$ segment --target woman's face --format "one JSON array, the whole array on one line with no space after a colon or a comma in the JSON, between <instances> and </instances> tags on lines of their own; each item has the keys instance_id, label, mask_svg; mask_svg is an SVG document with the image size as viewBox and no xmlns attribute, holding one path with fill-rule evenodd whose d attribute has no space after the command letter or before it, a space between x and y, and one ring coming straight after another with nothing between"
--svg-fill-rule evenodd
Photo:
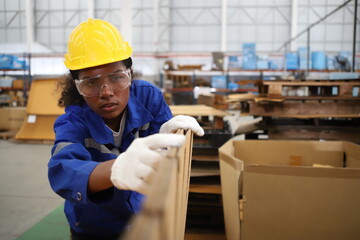
<instances>
[{"instance_id":1,"label":"woman's face","mask_svg":"<svg viewBox=\"0 0 360 240\"><path fill-rule=\"evenodd\" d=\"M118 122L123 111L126 107L129 99L129 92L130 84L125 88L119 91L115 91L106 85L110 82L109 78L120 71L125 71L126 69L125 65L121 62L112 63L85 69L79 71L78 76L79 79L92 79L96 77L99 77L97 81L104 81L104 86L99 90L99 94L91 97L83 96L87 104L92 110L103 118L105 122L109 125L108 123ZM131 81L131 75L130 78Z\"/></svg>"}]
</instances>

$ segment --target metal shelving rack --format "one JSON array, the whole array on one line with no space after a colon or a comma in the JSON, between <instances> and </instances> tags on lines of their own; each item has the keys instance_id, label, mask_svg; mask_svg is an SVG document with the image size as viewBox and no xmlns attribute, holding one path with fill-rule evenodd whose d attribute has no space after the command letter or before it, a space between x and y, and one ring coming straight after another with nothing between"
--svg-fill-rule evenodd
<instances>
[{"instance_id":1,"label":"metal shelving rack","mask_svg":"<svg viewBox=\"0 0 360 240\"><path fill-rule=\"evenodd\" d=\"M27 97L27 93L30 88L32 80L31 69L31 54L25 53L21 57L26 61L26 65L25 68L17 69L0 69L0 73L1 71L3 76L14 76L19 78L23 80L24 82L22 88L12 87L14 86L6 87L0 87L0 93L4 92L5 91L13 91L11 90L18 91L23 91L24 105L25 106L26 106L28 95ZM22 73L23 74L18 74L18 73Z\"/></svg>"}]
</instances>

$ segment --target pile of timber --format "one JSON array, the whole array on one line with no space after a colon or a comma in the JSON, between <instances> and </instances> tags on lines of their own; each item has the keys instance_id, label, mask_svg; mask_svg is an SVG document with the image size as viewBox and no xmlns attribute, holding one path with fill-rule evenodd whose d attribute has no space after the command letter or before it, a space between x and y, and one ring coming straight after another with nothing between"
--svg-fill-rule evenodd
<instances>
[{"instance_id":1,"label":"pile of timber","mask_svg":"<svg viewBox=\"0 0 360 240\"><path fill-rule=\"evenodd\" d=\"M287 80L263 81L261 88L259 92L260 94L252 99L239 100L243 102L241 112L256 116L310 118L333 117L360 118L360 79L358 80L319 80L291 81Z\"/></svg>"},{"instance_id":2,"label":"pile of timber","mask_svg":"<svg viewBox=\"0 0 360 240\"><path fill-rule=\"evenodd\" d=\"M261 126L258 126L267 133L269 139L306 139L345 140L358 143L360 134L360 79L342 80L271 80L263 81L259 88L259 96L241 95L236 99L234 95L232 101L239 101L241 108L241 114L248 114L253 116L262 117Z\"/></svg>"}]
</instances>

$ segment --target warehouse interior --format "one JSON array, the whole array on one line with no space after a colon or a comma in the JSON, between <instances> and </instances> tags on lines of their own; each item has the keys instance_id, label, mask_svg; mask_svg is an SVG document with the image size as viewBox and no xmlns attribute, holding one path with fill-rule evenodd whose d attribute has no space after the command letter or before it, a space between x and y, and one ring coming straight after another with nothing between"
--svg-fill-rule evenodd
<instances>
[{"instance_id":1,"label":"warehouse interior","mask_svg":"<svg viewBox=\"0 0 360 240\"><path fill-rule=\"evenodd\" d=\"M54 123L66 111L57 105L61 94L58 90L58 82L70 72L63 62L73 29L88 19L101 19L114 25L132 48L133 74L135 79L145 80L159 89L173 116L187 115L195 118L206 134L202 137L185 132L186 144L172 157L185 165L163 166L162 171L155 179L162 187L150 194L143 211L134 218L134 228L120 239L211 239L360 239L360 70L360 7L357 0L185 0L181 1L169 0L0 0L0 124L0 211L0 240L70 239L70 229L64 213L64 199L52 190L48 177L48 164L55 138ZM144 236L134 234L144 232Z\"/></svg>"}]
</instances>

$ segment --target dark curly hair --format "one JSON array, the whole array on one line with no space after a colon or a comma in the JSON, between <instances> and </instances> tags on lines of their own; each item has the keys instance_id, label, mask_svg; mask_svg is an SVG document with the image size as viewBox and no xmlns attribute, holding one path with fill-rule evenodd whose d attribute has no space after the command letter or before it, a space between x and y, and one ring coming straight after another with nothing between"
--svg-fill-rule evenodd
<instances>
[{"instance_id":1,"label":"dark curly hair","mask_svg":"<svg viewBox=\"0 0 360 240\"><path fill-rule=\"evenodd\" d=\"M79 78L78 77L79 70L70 70L70 73L66 75L58 81L58 85L57 86L61 93L61 95L58 101L58 106L62 107L66 107L72 105L80 105L85 104L85 101L82 95L80 95L77 89L74 80L75 79ZM132 64L132 60L133 59L129 58L122 61L124 63L125 67L131 69L131 76L133 76Z\"/></svg>"}]
</instances>

